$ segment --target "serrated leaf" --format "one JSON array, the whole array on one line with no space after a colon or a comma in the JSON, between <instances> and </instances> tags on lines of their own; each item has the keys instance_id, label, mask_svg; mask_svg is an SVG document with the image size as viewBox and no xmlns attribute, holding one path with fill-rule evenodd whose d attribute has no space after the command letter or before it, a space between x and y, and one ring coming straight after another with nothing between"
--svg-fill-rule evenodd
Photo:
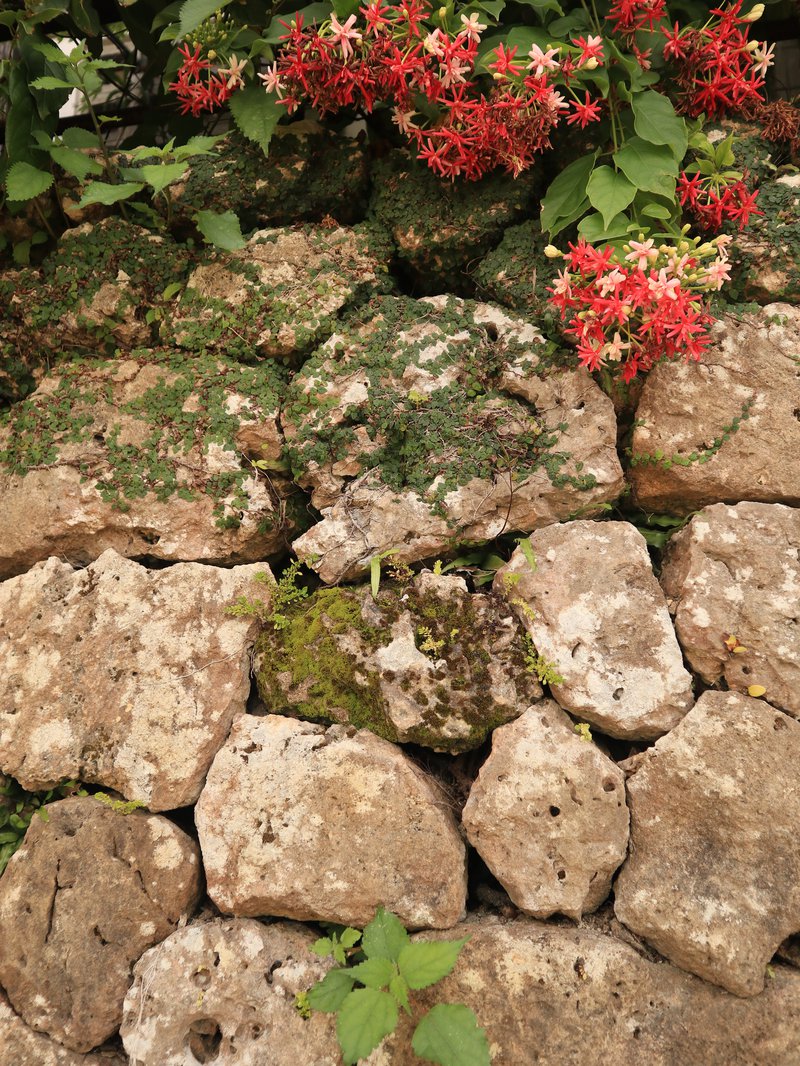
<instances>
[{"instance_id":1,"label":"serrated leaf","mask_svg":"<svg viewBox=\"0 0 800 1066\"><path fill-rule=\"evenodd\" d=\"M685 121L677 115L669 99L657 91L649 90L632 95L631 105L634 115L634 128L637 135L652 144L669 146L678 163L684 158L688 143L688 134Z\"/></svg>"},{"instance_id":2,"label":"serrated leaf","mask_svg":"<svg viewBox=\"0 0 800 1066\"><path fill-rule=\"evenodd\" d=\"M49 172L43 171L25 162L17 162L11 166L6 177L5 184L9 200L13 202L20 202L33 199L46 191L53 183L53 175Z\"/></svg>"},{"instance_id":3,"label":"serrated leaf","mask_svg":"<svg viewBox=\"0 0 800 1066\"><path fill-rule=\"evenodd\" d=\"M636 188L624 175L617 172L611 167L603 165L594 169L587 184L587 192L591 205L602 214L604 225L608 227L612 219L631 204L636 194Z\"/></svg>"},{"instance_id":4,"label":"serrated leaf","mask_svg":"<svg viewBox=\"0 0 800 1066\"><path fill-rule=\"evenodd\" d=\"M206 241L224 250L232 251L243 247L246 243L242 234L239 220L236 214L230 210L220 213L207 210L197 211L194 217L194 221Z\"/></svg>"},{"instance_id":5,"label":"serrated leaf","mask_svg":"<svg viewBox=\"0 0 800 1066\"><path fill-rule=\"evenodd\" d=\"M189 158L193 156L208 155L213 155L215 146L223 138L220 136L210 136L198 135L190 138L186 144L178 146L172 150L173 157L178 161Z\"/></svg>"},{"instance_id":6,"label":"serrated leaf","mask_svg":"<svg viewBox=\"0 0 800 1066\"><path fill-rule=\"evenodd\" d=\"M361 1059L366 1058L395 1027L398 1016L398 1007L396 1001L388 992L367 988L354 990L346 997L339 1010L337 1020L337 1034L345 1066L353 1066Z\"/></svg>"},{"instance_id":7,"label":"serrated leaf","mask_svg":"<svg viewBox=\"0 0 800 1066\"><path fill-rule=\"evenodd\" d=\"M224 9L232 0L186 0L180 10L180 35L185 36L214 14L217 10Z\"/></svg>"},{"instance_id":8,"label":"serrated leaf","mask_svg":"<svg viewBox=\"0 0 800 1066\"><path fill-rule=\"evenodd\" d=\"M100 144L98 136L94 133L79 127L71 127L63 131L61 137L64 145L71 148L99 148Z\"/></svg>"},{"instance_id":9,"label":"serrated leaf","mask_svg":"<svg viewBox=\"0 0 800 1066\"><path fill-rule=\"evenodd\" d=\"M332 1013L339 1010L347 996L351 993L354 981L349 970L342 968L330 970L323 979L309 990L308 995L309 1004L316 1010L327 1013Z\"/></svg>"},{"instance_id":10,"label":"serrated leaf","mask_svg":"<svg viewBox=\"0 0 800 1066\"><path fill-rule=\"evenodd\" d=\"M348 948L354 947L361 938L361 931L351 927L347 927L342 932L339 939L343 947Z\"/></svg>"},{"instance_id":11,"label":"serrated leaf","mask_svg":"<svg viewBox=\"0 0 800 1066\"><path fill-rule=\"evenodd\" d=\"M266 155L274 131L280 118L286 113L286 108L282 107L274 94L268 93L260 86L253 85L240 90L229 99L229 107L237 126L242 134L259 145Z\"/></svg>"},{"instance_id":12,"label":"serrated leaf","mask_svg":"<svg viewBox=\"0 0 800 1066\"><path fill-rule=\"evenodd\" d=\"M417 990L425 988L447 976L452 970L463 947L469 937L454 941L418 941L407 945L400 953L398 960L399 970L411 989Z\"/></svg>"},{"instance_id":13,"label":"serrated leaf","mask_svg":"<svg viewBox=\"0 0 800 1066\"><path fill-rule=\"evenodd\" d=\"M81 152L66 146L54 146L49 149L50 156L62 169L82 182L89 174L100 175L103 171L103 167L95 160Z\"/></svg>"},{"instance_id":14,"label":"serrated leaf","mask_svg":"<svg viewBox=\"0 0 800 1066\"><path fill-rule=\"evenodd\" d=\"M479 1026L474 1013L463 1004L437 1004L425 1015L417 1026L412 1041L412 1048L417 1055L441 1066L490 1066L489 1045L485 1030Z\"/></svg>"},{"instance_id":15,"label":"serrated leaf","mask_svg":"<svg viewBox=\"0 0 800 1066\"><path fill-rule=\"evenodd\" d=\"M71 91L77 86L65 80L50 76L44 76L34 80L31 84L31 88L39 90L45 90L66 89Z\"/></svg>"},{"instance_id":16,"label":"serrated leaf","mask_svg":"<svg viewBox=\"0 0 800 1066\"><path fill-rule=\"evenodd\" d=\"M397 962L401 952L410 942L408 934L400 920L393 914L380 907L373 919L364 929L362 936L362 947L368 958L382 958Z\"/></svg>"},{"instance_id":17,"label":"serrated leaf","mask_svg":"<svg viewBox=\"0 0 800 1066\"><path fill-rule=\"evenodd\" d=\"M55 45L48 41L33 41L30 46L46 59L52 62L63 64L67 61L67 57L63 51Z\"/></svg>"},{"instance_id":18,"label":"serrated leaf","mask_svg":"<svg viewBox=\"0 0 800 1066\"><path fill-rule=\"evenodd\" d=\"M389 992L406 1013L410 1015L411 1011L408 996L409 986L401 974L396 974L389 983Z\"/></svg>"},{"instance_id":19,"label":"serrated leaf","mask_svg":"<svg viewBox=\"0 0 800 1066\"><path fill-rule=\"evenodd\" d=\"M333 940L329 937L323 937L316 940L312 946L311 944L311 950L316 954L322 957L325 957L331 954L333 947Z\"/></svg>"},{"instance_id":20,"label":"serrated leaf","mask_svg":"<svg viewBox=\"0 0 800 1066\"><path fill-rule=\"evenodd\" d=\"M155 194L162 192L166 187L182 178L188 168L188 164L183 162L168 164L154 164L144 165L139 168L139 172L146 183L153 189Z\"/></svg>"},{"instance_id":21,"label":"serrated leaf","mask_svg":"<svg viewBox=\"0 0 800 1066\"><path fill-rule=\"evenodd\" d=\"M390 960L382 958L369 958L350 969L349 973L360 983L370 988L379 989L386 988L396 973L395 965Z\"/></svg>"},{"instance_id":22,"label":"serrated leaf","mask_svg":"<svg viewBox=\"0 0 800 1066\"><path fill-rule=\"evenodd\" d=\"M143 184L128 182L117 184L110 184L105 182L95 181L87 185L78 207L85 207L97 203L109 205L125 200L142 190Z\"/></svg>"},{"instance_id":23,"label":"serrated leaf","mask_svg":"<svg viewBox=\"0 0 800 1066\"><path fill-rule=\"evenodd\" d=\"M554 236L565 225L570 224L563 219L573 221L578 216L574 214L587 200L587 184L594 167L596 152L582 157L572 163L561 172L550 185L542 201L541 210L541 228Z\"/></svg>"}]
</instances>

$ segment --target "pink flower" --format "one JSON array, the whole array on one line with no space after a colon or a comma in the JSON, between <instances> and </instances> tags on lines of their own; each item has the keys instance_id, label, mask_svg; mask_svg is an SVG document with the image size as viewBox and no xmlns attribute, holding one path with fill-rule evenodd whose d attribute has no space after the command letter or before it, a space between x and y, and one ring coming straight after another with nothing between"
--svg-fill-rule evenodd
<instances>
[{"instance_id":1,"label":"pink flower","mask_svg":"<svg viewBox=\"0 0 800 1066\"><path fill-rule=\"evenodd\" d=\"M630 241L630 246L631 250L625 257L626 261L632 262L636 263L639 270L645 270L651 260L653 261L658 258L658 252L654 247L654 240L651 238L644 242Z\"/></svg>"},{"instance_id":2,"label":"pink flower","mask_svg":"<svg viewBox=\"0 0 800 1066\"><path fill-rule=\"evenodd\" d=\"M283 89L278 72L278 65L276 61L271 67L268 67L266 73L259 73L258 78L264 83L264 87L267 92L276 92L278 99L283 99Z\"/></svg>"},{"instance_id":3,"label":"pink flower","mask_svg":"<svg viewBox=\"0 0 800 1066\"><path fill-rule=\"evenodd\" d=\"M486 24L482 24L478 21L479 17L478 12L473 12L471 15L461 14L460 18L465 28L466 33L470 40L479 43L481 34L487 27Z\"/></svg>"},{"instance_id":4,"label":"pink flower","mask_svg":"<svg viewBox=\"0 0 800 1066\"><path fill-rule=\"evenodd\" d=\"M528 54L531 60L528 69L533 70L536 76L541 76L545 70L559 70L559 63L555 57L560 56L560 49L557 48L549 49L545 52L538 46L534 44L531 48Z\"/></svg>"},{"instance_id":5,"label":"pink flower","mask_svg":"<svg viewBox=\"0 0 800 1066\"><path fill-rule=\"evenodd\" d=\"M361 32L353 28L356 22L356 14L351 14L344 24L340 24L335 14L331 14L331 29L334 31L330 39L335 44L340 44L343 56L347 59L352 56L354 52L351 41L361 42L362 38Z\"/></svg>"},{"instance_id":6,"label":"pink flower","mask_svg":"<svg viewBox=\"0 0 800 1066\"><path fill-rule=\"evenodd\" d=\"M603 38L600 36L589 36L586 40L581 36L572 40L573 44L581 49L581 55L578 57L577 64L580 67L589 60L593 58L597 60L597 65L603 65L604 58L603 45Z\"/></svg>"},{"instance_id":7,"label":"pink flower","mask_svg":"<svg viewBox=\"0 0 800 1066\"><path fill-rule=\"evenodd\" d=\"M720 290L725 282L730 280L730 263L723 259L718 258L705 268L705 278L707 286Z\"/></svg>"}]
</instances>

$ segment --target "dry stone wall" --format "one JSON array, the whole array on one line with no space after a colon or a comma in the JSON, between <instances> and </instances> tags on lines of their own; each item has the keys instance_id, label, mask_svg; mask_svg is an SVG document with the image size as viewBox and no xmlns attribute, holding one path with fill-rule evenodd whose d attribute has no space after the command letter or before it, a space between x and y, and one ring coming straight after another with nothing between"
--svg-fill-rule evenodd
<instances>
[{"instance_id":1,"label":"dry stone wall","mask_svg":"<svg viewBox=\"0 0 800 1066\"><path fill-rule=\"evenodd\" d=\"M44 805L0 876L0 1066L335 1066L341 1061L332 1014L298 1012L295 1001L333 965L310 950L327 922L364 926L383 905L419 939L470 938L445 981L412 995L415 1006L465 1002L486 1028L493 1066L800 1066L800 848L797 842L800 795L800 333L795 267L771 240L768 216L734 254L736 282L763 305L721 312L712 347L700 364L657 366L639 392L611 397L560 348L544 300L552 266L533 237L534 179L434 187L399 153L371 165L363 148L302 122L286 130L267 166L232 134L217 158L194 163L174 201L181 226L214 185L253 231L239 252L212 252L111 219L74 226L40 265L0 275L0 557L0 805L24 828L38 792ZM366 1059L370 1066L411 1066L410 1021ZM788 234L797 185L780 174L766 189Z\"/></svg>"}]
</instances>

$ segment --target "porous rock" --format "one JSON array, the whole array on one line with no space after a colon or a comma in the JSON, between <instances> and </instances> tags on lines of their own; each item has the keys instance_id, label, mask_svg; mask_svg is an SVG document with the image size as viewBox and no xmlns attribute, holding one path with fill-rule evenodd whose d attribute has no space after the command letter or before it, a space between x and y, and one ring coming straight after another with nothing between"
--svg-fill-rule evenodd
<instances>
[{"instance_id":1,"label":"porous rock","mask_svg":"<svg viewBox=\"0 0 800 1066\"><path fill-rule=\"evenodd\" d=\"M242 249L230 252L214 251L190 274L185 291L161 326L162 339L194 351L212 349L247 361L259 356L294 357L301 355L333 333L338 316L348 307L390 287L385 265L378 259L375 232L362 226L352 229L307 225L257 230Z\"/></svg>"},{"instance_id":2,"label":"porous rock","mask_svg":"<svg viewBox=\"0 0 800 1066\"><path fill-rule=\"evenodd\" d=\"M612 404L584 371L553 367L538 328L495 307L446 296L416 301L389 297L372 302L361 314L351 316L307 362L291 384L282 420L297 482L312 489L312 503L322 511L322 520L293 544L328 583L357 578L374 556L391 550L393 562L409 562L438 555L461 541L488 541L508 530L531 530L585 508L588 514L620 493L622 477L615 445L616 427Z\"/></svg>"},{"instance_id":3,"label":"porous rock","mask_svg":"<svg viewBox=\"0 0 800 1066\"><path fill-rule=\"evenodd\" d=\"M74 1052L46 1035L31 1029L11 1007L1 989L0 992L0 1066L128 1066L127 1056L115 1050L100 1049L96 1052L85 1054Z\"/></svg>"},{"instance_id":4,"label":"porous rock","mask_svg":"<svg viewBox=\"0 0 800 1066\"><path fill-rule=\"evenodd\" d=\"M279 922L267 926L251 919L215 920L183 927L141 957L134 970L134 980L126 999L121 1035L132 1066L185 1066L189 1063L213 1061L221 1066L295 1066L299 1063L334 1066L341 1062L333 1015L316 1013L306 1020L296 1011L295 998L323 977L332 964L309 951L316 934L295 923Z\"/></svg>"},{"instance_id":5,"label":"porous rock","mask_svg":"<svg viewBox=\"0 0 800 1066\"><path fill-rule=\"evenodd\" d=\"M244 716L235 721L230 737L214 761L195 813L210 897L222 911L245 917L265 915L365 926L380 905L397 914L407 927L448 927L463 916L466 894L465 850L452 815L434 783L398 748L368 731L339 726L328 727L271 715L263 717Z\"/></svg>"},{"instance_id":6,"label":"porous rock","mask_svg":"<svg viewBox=\"0 0 800 1066\"><path fill-rule=\"evenodd\" d=\"M741 503L733 507L721 503L707 508L671 539L660 579L675 618L676 632L688 662L707 684L717 685L724 679L727 689L744 692L752 685L764 686L767 700L795 717L800 717L800 510L780 505Z\"/></svg>"},{"instance_id":7,"label":"porous rock","mask_svg":"<svg viewBox=\"0 0 800 1066\"><path fill-rule=\"evenodd\" d=\"M698 363L661 363L652 370L644 384L633 433L631 478L635 501L643 510L684 515L715 502L735 503L743 500L800 505L800 464L786 460L800 451L800 369L796 360L800 337L800 308L784 304L769 304L756 315L723 315L712 329L714 343Z\"/></svg>"},{"instance_id":8,"label":"porous rock","mask_svg":"<svg viewBox=\"0 0 800 1066\"><path fill-rule=\"evenodd\" d=\"M200 894L200 855L192 839L165 818L140 812L121 814L90 797L62 800L47 807L48 821L34 817L21 848L14 854L0 882L0 922L4 931L0 947L0 979L13 1006L30 1027L44 1032L78 1052L88 1051L116 1033L133 964L146 949L166 938L192 910Z\"/></svg>"},{"instance_id":9,"label":"porous rock","mask_svg":"<svg viewBox=\"0 0 800 1066\"><path fill-rule=\"evenodd\" d=\"M598 907L609 894L612 877L627 855L628 819L623 772L591 742L578 736L569 717L549 699L526 711L518 720L493 731L491 754L482 766L463 811L462 820L468 838L514 902L524 912L543 919L557 912L576 919Z\"/></svg>"},{"instance_id":10,"label":"porous rock","mask_svg":"<svg viewBox=\"0 0 800 1066\"><path fill-rule=\"evenodd\" d=\"M800 857L795 840L800 808L800 724L764 703L738 694L707 691L673 732L657 741L627 783L631 821L631 851L615 885L615 911L618 919L677 965L740 996L754 996L764 988L766 966L783 939L800 930Z\"/></svg>"},{"instance_id":11,"label":"porous rock","mask_svg":"<svg viewBox=\"0 0 800 1066\"><path fill-rule=\"evenodd\" d=\"M552 664L562 680L551 682L551 693L562 707L611 736L627 739L652 739L670 730L692 705L691 675L685 670L664 596L654 575L644 539L632 525L622 522L575 521L538 530L529 538L536 564L532 567L524 550L517 549L509 563L498 571L493 587L515 607L539 655Z\"/></svg>"},{"instance_id":12,"label":"porous rock","mask_svg":"<svg viewBox=\"0 0 800 1066\"><path fill-rule=\"evenodd\" d=\"M541 686L526 669L523 630L503 600L492 593L469 593L463 578L423 571L410 580L393 582L383 579L376 597L368 587L320 589L288 611L289 623L279 630L268 626L256 642L255 671L262 700L269 711L368 728L389 740L416 743L441 751L460 752L479 746L494 727L510 720L541 696Z\"/></svg>"},{"instance_id":13,"label":"porous rock","mask_svg":"<svg viewBox=\"0 0 800 1066\"><path fill-rule=\"evenodd\" d=\"M31 790L49 788L68 778L103 784L158 811L190 804L198 797L209 764L224 740L234 715L244 711L249 692L249 655L255 631L252 618L228 616L227 609L240 595L252 596L254 575L265 570L258 565L221 569L195 564L181 564L153 572L109 550L82 571L53 558L0 585L0 670L5 686L0 709L0 768Z\"/></svg>"},{"instance_id":14,"label":"porous rock","mask_svg":"<svg viewBox=\"0 0 800 1066\"><path fill-rule=\"evenodd\" d=\"M796 1017L800 1004L800 973L778 965L762 996L755 1000L741 1000L666 963L649 961L627 944L590 927L564 928L529 920L506 922L491 920L469 921L443 934L419 934L424 940L470 936L452 973L441 982L414 995L419 1012L438 1002L463 1003L472 1009L487 1032L493 1066L591 1066L599 1062L636 1066L752 1066L769 1063L799 1066ZM418 1062L411 1048L413 1022L402 1015L396 1031L365 1062L365 1066L411 1066Z\"/></svg>"},{"instance_id":15,"label":"porous rock","mask_svg":"<svg viewBox=\"0 0 800 1066\"><path fill-rule=\"evenodd\" d=\"M66 363L50 374L33 394L0 419L0 578L19 573L50 555L60 555L77 564L87 563L111 547L124 555L176 561L197 560L227 564L258 561L285 550L286 537L297 531L300 512L283 471L277 413L286 380L272 362L251 368L219 358L167 350L141 350L133 358Z\"/></svg>"}]
</instances>

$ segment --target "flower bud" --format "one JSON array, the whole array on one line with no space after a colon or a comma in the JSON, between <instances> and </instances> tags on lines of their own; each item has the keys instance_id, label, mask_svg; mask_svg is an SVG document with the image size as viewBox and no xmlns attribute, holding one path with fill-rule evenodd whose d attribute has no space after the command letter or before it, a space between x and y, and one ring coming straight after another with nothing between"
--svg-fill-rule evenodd
<instances>
[{"instance_id":1,"label":"flower bud","mask_svg":"<svg viewBox=\"0 0 800 1066\"><path fill-rule=\"evenodd\" d=\"M544 253L547 258L559 258L563 257L563 253L555 246L549 243L544 249Z\"/></svg>"},{"instance_id":2,"label":"flower bud","mask_svg":"<svg viewBox=\"0 0 800 1066\"><path fill-rule=\"evenodd\" d=\"M443 6L439 8L438 14L439 18L443 20L447 17L447 6Z\"/></svg>"},{"instance_id":3,"label":"flower bud","mask_svg":"<svg viewBox=\"0 0 800 1066\"><path fill-rule=\"evenodd\" d=\"M757 3L746 16L741 16L743 22L754 22L759 20L763 16L765 8L763 3Z\"/></svg>"},{"instance_id":4,"label":"flower bud","mask_svg":"<svg viewBox=\"0 0 800 1066\"><path fill-rule=\"evenodd\" d=\"M212 61L216 59L217 55L216 51L212 49L207 54L208 59L212 60Z\"/></svg>"},{"instance_id":5,"label":"flower bud","mask_svg":"<svg viewBox=\"0 0 800 1066\"><path fill-rule=\"evenodd\" d=\"M598 66L598 61L596 57L592 56L583 64L581 69L588 70L595 70Z\"/></svg>"}]
</instances>

